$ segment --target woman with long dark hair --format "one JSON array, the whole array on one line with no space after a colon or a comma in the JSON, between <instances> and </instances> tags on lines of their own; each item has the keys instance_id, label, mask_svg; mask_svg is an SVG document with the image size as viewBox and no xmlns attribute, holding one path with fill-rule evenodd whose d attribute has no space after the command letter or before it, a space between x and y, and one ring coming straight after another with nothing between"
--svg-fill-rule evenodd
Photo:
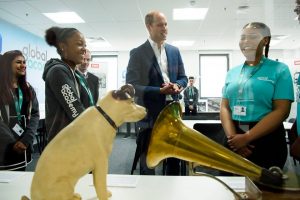
<instances>
[{"instance_id":1,"label":"woman with long dark hair","mask_svg":"<svg viewBox=\"0 0 300 200\"><path fill-rule=\"evenodd\" d=\"M36 94L33 88L26 80L26 61L21 51L17 50L9 51L3 54L0 65L0 79L2 83L0 85L0 101L1 121L2 121L1 125L5 125L9 127L11 139L14 141L9 144L2 144L4 145L8 145L4 153L4 164L7 165L15 164L25 160L30 161L34 136L37 129L39 118L39 109ZM8 133L0 133L1 134L10 134ZM23 171L25 168L21 168Z\"/></svg>"}]
</instances>

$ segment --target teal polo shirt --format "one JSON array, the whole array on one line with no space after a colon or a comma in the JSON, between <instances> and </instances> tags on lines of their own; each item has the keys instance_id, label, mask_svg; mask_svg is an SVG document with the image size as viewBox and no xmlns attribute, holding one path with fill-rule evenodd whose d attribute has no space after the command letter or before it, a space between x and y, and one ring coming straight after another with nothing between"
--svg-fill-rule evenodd
<instances>
[{"instance_id":1,"label":"teal polo shirt","mask_svg":"<svg viewBox=\"0 0 300 200\"><path fill-rule=\"evenodd\" d=\"M296 96L297 94L296 98L297 102L297 128L298 136L300 136L300 74L299 74L297 82L297 86L296 91L297 91Z\"/></svg>"},{"instance_id":2,"label":"teal polo shirt","mask_svg":"<svg viewBox=\"0 0 300 200\"><path fill-rule=\"evenodd\" d=\"M255 122L260 120L272 111L272 100L287 100L294 101L294 95L292 78L288 66L283 63L279 62L263 57L257 66L250 66L243 64L235 67L228 71L226 78L225 85L223 88L223 98L228 99L231 111L232 111L232 119L245 122ZM246 115L235 114L234 111L235 106L242 107L246 111Z\"/></svg>"}]
</instances>

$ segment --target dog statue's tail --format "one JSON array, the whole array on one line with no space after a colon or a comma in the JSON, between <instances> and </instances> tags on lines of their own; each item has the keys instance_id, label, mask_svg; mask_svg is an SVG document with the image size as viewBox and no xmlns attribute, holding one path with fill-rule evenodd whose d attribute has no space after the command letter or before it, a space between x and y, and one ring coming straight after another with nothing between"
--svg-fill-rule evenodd
<instances>
[{"instance_id":1,"label":"dog statue's tail","mask_svg":"<svg viewBox=\"0 0 300 200\"><path fill-rule=\"evenodd\" d=\"M23 197L22 195L21 200L30 200L28 197L24 196Z\"/></svg>"}]
</instances>

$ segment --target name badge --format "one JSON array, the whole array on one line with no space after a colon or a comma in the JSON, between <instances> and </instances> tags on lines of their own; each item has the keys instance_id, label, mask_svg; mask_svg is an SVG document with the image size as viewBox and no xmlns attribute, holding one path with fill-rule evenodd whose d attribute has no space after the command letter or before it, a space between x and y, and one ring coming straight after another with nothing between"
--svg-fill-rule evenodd
<instances>
[{"instance_id":1,"label":"name badge","mask_svg":"<svg viewBox=\"0 0 300 200\"><path fill-rule=\"evenodd\" d=\"M299 103L300 103L300 85L297 86L296 97L296 102Z\"/></svg>"},{"instance_id":2,"label":"name badge","mask_svg":"<svg viewBox=\"0 0 300 200\"><path fill-rule=\"evenodd\" d=\"M246 116L246 107L244 106L234 106L234 109L233 114L236 115L242 116Z\"/></svg>"},{"instance_id":3,"label":"name badge","mask_svg":"<svg viewBox=\"0 0 300 200\"><path fill-rule=\"evenodd\" d=\"M12 128L15 133L20 136L24 133L24 131L22 127L21 127L17 122L13 128Z\"/></svg>"},{"instance_id":4,"label":"name badge","mask_svg":"<svg viewBox=\"0 0 300 200\"><path fill-rule=\"evenodd\" d=\"M193 102L193 99L189 99L190 102Z\"/></svg>"}]
</instances>

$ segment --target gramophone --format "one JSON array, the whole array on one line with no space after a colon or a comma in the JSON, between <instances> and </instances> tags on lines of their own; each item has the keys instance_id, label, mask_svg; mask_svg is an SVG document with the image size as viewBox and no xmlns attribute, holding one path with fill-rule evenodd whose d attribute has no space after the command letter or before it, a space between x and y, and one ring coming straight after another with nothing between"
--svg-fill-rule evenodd
<instances>
[{"instance_id":1,"label":"gramophone","mask_svg":"<svg viewBox=\"0 0 300 200\"><path fill-rule=\"evenodd\" d=\"M208 138L199 132L186 126L181 119L182 112L179 102L173 102L164 108L159 115L154 125L147 154L147 164L149 168L153 168L166 158L173 157L188 161L197 163L204 166L248 177L256 183L272 188L284 190L296 191L300 191L300 188L294 183L290 183L288 179L283 178L283 174L276 170L271 170L263 168L257 165L228 149Z\"/></svg>"}]
</instances>

